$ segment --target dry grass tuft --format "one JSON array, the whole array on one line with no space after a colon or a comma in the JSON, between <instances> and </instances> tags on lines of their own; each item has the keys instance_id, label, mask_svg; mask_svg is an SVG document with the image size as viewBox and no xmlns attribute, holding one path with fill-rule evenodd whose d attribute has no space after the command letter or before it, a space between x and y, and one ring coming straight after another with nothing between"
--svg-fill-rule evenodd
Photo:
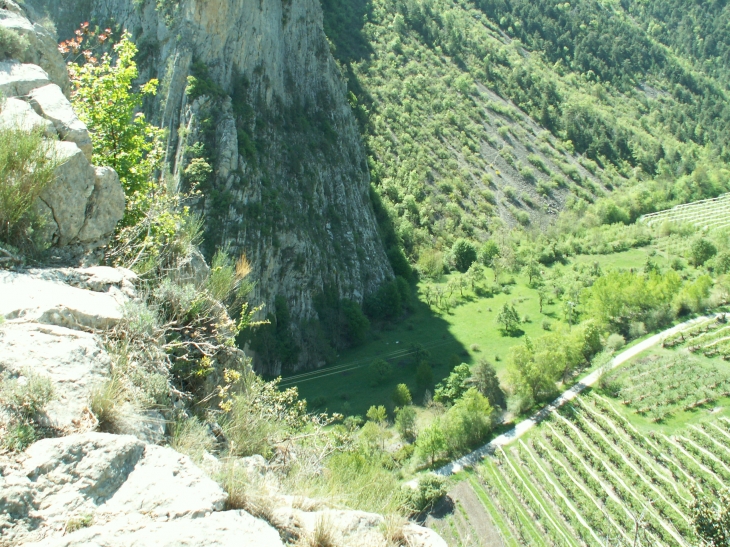
<instances>
[{"instance_id":1,"label":"dry grass tuft","mask_svg":"<svg viewBox=\"0 0 730 547\"><path fill-rule=\"evenodd\" d=\"M89 404L89 408L98 422L98 429L103 432L114 433L122 430L125 418L123 410L123 406L125 401L125 393L122 385L118 378L112 376L112 379L92 392Z\"/></svg>"},{"instance_id":2,"label":"dry grass tuft","mask_svg":"<svg viewBox=\"0 0 730 547\"><path fill-rule=\"evenodd\" d=\"M243 280L249 275L252 270L250 263L244 253L241 255L236 263L236 276L239 280Z\"/></svg>"},{"instance_id":3,"label":"dry grass tuft","mask_svg":"<svg viewBox=\"0 0 730 547\"><path fill-rule=\"evenodd\" d=\"M302 538L296 547L340 547L339 543L337 542L335 530L330 520L325 517L320 517L317 521L314 529L312 533Z\"/></svg>"},{"instance_id":4,"label":"dry grass tuft","mask_svg":"<svg viewBox=\"0 0 730 547\"><path fill-rule=\"evenodd\" d=\"M385 516L382 526L383 537L385 538L387 547L410 547L411 543L405 533L405 529L404 528L408 521L402 516L398 514L389 514Z\"/></svg>"}]
</instances>

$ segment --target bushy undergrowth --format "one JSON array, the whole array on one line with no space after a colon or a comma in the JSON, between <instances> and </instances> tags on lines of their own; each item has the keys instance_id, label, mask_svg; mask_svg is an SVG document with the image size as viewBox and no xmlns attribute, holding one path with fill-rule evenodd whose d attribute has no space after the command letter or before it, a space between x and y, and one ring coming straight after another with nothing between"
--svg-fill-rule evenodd
<instances>
[{"instance_id":1,"label":"bushy undergrowth","mask_svg":"<svg viewBox=\"0 0 730 547\"><path fill-rule=\"evenodd\" d=\"M0 60L13 59L20 59L28 47L28 41L14 30L0 26Z\"/></svg>"},{"instance_id":2,"label":"bushy undergrowth","mask_svg":"<svg viewBox=\"0 0 730 547\"><path fill-rule=\"evenodd\" d=\"M0 241L30 251L34 250L37 242L36 234L43 226L43 222L39 214L33 210L34 202L53 180L57 162L54 157L52 143L44 139L43 129L27 130L2 128L0 132Z\"/></svg>"},{"instance_id":3,"label":"bushy undergrowth","mask_svg":"<svg viewBox=\"0 0 730 547\"><path fill-rule=\"evenodd\" d=\"M46 406L54 397L54 391L51 383L48 378L35 374L30 371L24 371L18 378L5 377L0 379L0 405L6 415L4 420L0 415L0 428L3 432L1 444L7 449L20 451L43 436L40 419Z\"/></svg>"}]
</instances>

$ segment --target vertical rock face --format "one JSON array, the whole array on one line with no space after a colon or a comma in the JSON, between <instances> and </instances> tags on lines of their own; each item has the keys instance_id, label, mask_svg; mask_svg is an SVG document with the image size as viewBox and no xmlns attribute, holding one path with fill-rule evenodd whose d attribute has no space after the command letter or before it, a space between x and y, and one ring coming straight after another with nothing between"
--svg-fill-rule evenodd
<instances>
[{"instance_id":1,"label":"vertical rock face","mask_svg":"<svg viewBox=\"0 0 730 547\"><path fill-rule=\"evenodd\" d=\"M48 15L57 23L60 39L68 36L79 23L87 20L100 25L116 23L131 31L140 50L139 62L143 78L158 78L161 84L156 103L148 108L153 119L169 130L168 162L171 171L184 189L196 182L203 195L198 206L205 216L207 254L226 245L233 254L246 253L258 283L255 298L267 304L266 312L275 313L275 298L287 302L293 337L304 347L292 368L319 366L321 362L302 326L317 317L313 301L326 287L342 297L358 301L393 274L380 241L370 199L368 168L360 137L346 97L346 89L323 32L319 0L174 0L137 2L130 0L35 0L35 9ZM268 362L266 372L280 373L281 362Z\"/></svg>"}]
</instances>

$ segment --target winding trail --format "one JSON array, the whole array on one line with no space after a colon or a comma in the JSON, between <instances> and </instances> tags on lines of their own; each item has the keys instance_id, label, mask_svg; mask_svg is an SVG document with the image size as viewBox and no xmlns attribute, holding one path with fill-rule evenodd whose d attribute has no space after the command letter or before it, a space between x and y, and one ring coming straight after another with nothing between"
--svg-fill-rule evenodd
<instances>
[{"instance_id":1,"label":"winding trail","mask_svg":"<svg viewBox=\"0 0 730 547\"><path fill-rule=\"evenodd\" d=\"M561 394L558 398L535 414L519 423L512 429L494 439L485 445L468 454L441 467L434 471L437 475L448 476L478 463L488 455L492 455L498 447L502 447L518 439L566 403L574 399L583 391L597 382L604 370L612 370L659 343L665 338L681 331L697 323L724 315L720 313L696 318L680 324L650 337L615 356L605 368L597 370L586 376L572 387Z\"/></svg>"}]
</instances>

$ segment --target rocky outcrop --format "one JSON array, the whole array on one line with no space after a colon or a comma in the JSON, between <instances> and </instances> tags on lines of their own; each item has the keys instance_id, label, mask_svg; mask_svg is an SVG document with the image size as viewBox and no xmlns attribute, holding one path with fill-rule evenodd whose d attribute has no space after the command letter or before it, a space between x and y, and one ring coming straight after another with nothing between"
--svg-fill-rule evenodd
<instances>
[{"instance_id":1,"label":"rocky outcrop","mask_svg":"<svg viewBox=\"0 0 730 547\"><path fill-rule=\"evenodd\" d=\"M27 131L31 131L39 128L43 128L45 136L50 139L55 139L58 135L53 123L49 120L43 118L37 114L27 102L18 99L8 98L5 101L0 112L0 128L5 129L21 129Z\"/></svg>"},{"instance_id":2,"label":"rocky outcrop","mask_svg":"<svg viewBox=\"0 0 730 547\"><path fill-rule=\"evenodd\" d=\"M205 160L214 172L198 181L203 197L197 206L205 214L207 254L224 245L233 253L246 253L257 281L253 300L266 302L266 313L275 313L277 295L287 303L293 337L303 347L293 367L314 367L322 363L303 325L317 317L314 298L327 289L342 297L359 302L393 274L380 240L369 195L368 165L357 127L346 97L346 87L324 36L319 0L184 0L177 2L122 0L28 0L41 12L47 13L57 24L61 38L68 38L83 20L102 25L111 20L132 32L140 50L139 61L143 78L157 77L161 83L156 103L148 110L149 118L169 130L168 167L183 188L194 179L187 170L192 159ZM266 372L278 375L281 363L272 362ZM203 83L197 92L191 76Z\"/></svg>"},{"instance_id":3,"label":"rocky outcrop","mask_svg":"<svg viewBox=\"0 0 730 547\"><path fill-rule=\"evenodd\" d=\"M11 0L0 0L0 26L14 31L25 38L30 46L23 52L22 62L37 65L46 73L51 81L59 85L65 94L69 92L70 84L67 68L62 58L58 53L56 40L52 33L40 24L31 22L17 3Z\"/></svg>"},{"instance_id":4,"label":"rocky outcrop","mask_svg":"<svg viewBox=\"0 0 730 547\"><path fill-rule=\"evenodd\" d=\"M224 545L236 544L278 547L283 545L276 531L265 523L239 511L223 512L227 497L224 491L186 457L168 448L145 444L131 436L87 433L56 439L48 439L34 443L15 464L7 464L0 477L0 538L15 545L73 546L94 544L107 546Z\"/></svg>"},{"instance_id":5,"label":"rocky outcrop","mask_svg":"<svg viewBox=\"0 0 730 547\"><path fill-rule=\"evenodd\" d=\"M88 408L91 393L109 380L111 360L100 339L95 333L114 327L122 319L124 303L134 296L135 275L130 271L105 267L79 269L32 270L28 272L0 271L0 314L4 319L0 332L0 374L18 379L30 373L49 378L54 386L55 396L46 409L47 422L52 428L68 432L82 430L88 426L89 417Z\"/></svg>"},{"instance_id":6,"label":"rocky outcrop","mask_svg":"<svg viewBox=\"0 0 730 547\"><path fill-rule=\"evenodd\" d=\"M315 500L285 496L270 498L272 505L269 517L276 527L241 510L226 510L228 495L187 457L168 448L146 444L131 436L99 433L86 433L37 442L13 460L0 461L0 542L20 546L72 547L86 545L151 547L189 545L198 547L240 545L246 547L284 547L280 535L312 536L318 526L326 526L338 545L350 547L386 547L384 519L378 514L327 508ZM411 523L402 523L399 535L412 547L446 547L445 543L436 533Z\"/></svg>"},{"instance_id":7,"label":"rocky outcrop","mask_svg":"<svg viewBox=\"0 0 730 547\"><path fill-rule=\"evenodd\" d=\"M83 152L87 159L91 162L93 151L93 145L87 127L78 118L71 105L59 86L55 84L51 84L32 90L29 94L30 103L39 115L52 122L59 136L63 140L75 143Z\"/></svg>"},{"instance_id":8,"label":"rocky outcrop","mask_svg":"<svg viewBox=\"0 0 730 547\"><path fill-rule=\"evenodd\" d=\"M124 214L125 198L119 179L114 171L108 168L95 168L91 163L93 148L88 129L78 118L64 92L69 88L68 73L55 41L46 29L29 21L18 6L10 0L1 0L0 5L0 25L23 35L30 45L22 60L0 61L0 92L6 100L0 105L0 127L24 129L43 128L46 137L52 140L50 151L58 162L55 181L44 191L35 205L36 212L45 218L45 224L38 242L41 247L74 245L83 251L95 248L105 243Z\"/></svg>"}]
</instances>

